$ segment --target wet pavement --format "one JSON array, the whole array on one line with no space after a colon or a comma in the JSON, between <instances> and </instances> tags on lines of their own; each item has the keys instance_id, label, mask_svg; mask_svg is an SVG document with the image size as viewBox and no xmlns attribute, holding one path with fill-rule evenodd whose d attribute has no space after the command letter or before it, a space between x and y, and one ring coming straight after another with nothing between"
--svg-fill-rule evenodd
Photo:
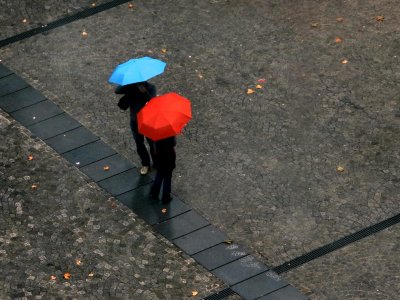
<instances>
[{"instance_id":1,"label":"wet pavement","mask_svg":"<svg viewBox=\"0 0 400 300\"><path fill-rule=\"evenodd\" d=\"M133 149L128 124L128 115L120 112L116 106L117 98L107 80L111 70L119 63L131 57L149 55L167 61L167 72L153 80L159 92L178 91L192 100L194 118L178 141L178 160L173 182L173 192L234 240L249 249L269 267L273 267L396 214L400 211L397 197L399 189L399 148L400 102L398 96L400 46L396 35L400 20L399 8L395 1L303 1L297 4L290 1L184 1L135 1L132 9L125 4L0 49L0 59L7 66L131 161L139 163ZM360 242L281 275L313 299L340 299L343 291L349 291L349 299L370 299L376 297L376 290L388 290L382 297L396 294L399 290L399 279L394 275L387 286L383 274L376 269L380 261L385 260L384 265L391 266L398 247L388 234L381 234ZM353 259L357 254L382 244L381 239L394 244L385 256L378 251L371 254L369 267L361 268L363 261ZM15 22L4 36L23 31L25 24ZM53 2L48 13L53 20L63 15ZM9 5L10 15L25 15L13 5ZM47 16L38 6L36 19L40 22ZM375 278L375 284L363 285L363 278ZM325 266L324 272L317 272L319 262ZM357 278L350 270L363 271ZM398 274L398 268L392 266L392 274Z\"/></svg>"}]
</instances>

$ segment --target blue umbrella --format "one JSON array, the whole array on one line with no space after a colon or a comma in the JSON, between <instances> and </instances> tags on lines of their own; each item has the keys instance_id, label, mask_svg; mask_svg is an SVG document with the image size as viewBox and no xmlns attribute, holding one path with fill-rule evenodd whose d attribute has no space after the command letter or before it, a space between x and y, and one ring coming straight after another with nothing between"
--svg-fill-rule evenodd
<instances>
[{"instance_id":1,"label":"blue umbrella","mask_svg":"<svg viewBox=\"0 0 400 300\"><path fill-rule=\"evenodd\" d=\"M144 57L136 59L131 59L117 66L110 77L109 82L121 85L125 85L140 82L146 81L151 78L163 73L166 63L159 60L148 57Z\"/></svg>"}]
</instances>

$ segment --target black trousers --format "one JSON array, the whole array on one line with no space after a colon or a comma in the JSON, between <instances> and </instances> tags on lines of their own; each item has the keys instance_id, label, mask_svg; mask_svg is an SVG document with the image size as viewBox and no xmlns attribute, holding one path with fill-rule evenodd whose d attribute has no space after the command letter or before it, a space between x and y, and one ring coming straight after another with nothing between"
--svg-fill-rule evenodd
<instances>
[{"instance_id":1,"label":"black trousers","mask_svg":"<svg viewBox=\"0 0 400 300\"><path fill-rule=\"evenodd\" d=\"M172 175L173 169L159 169L156 174L154 182L152 188L152 193L157 194L158 194L161 188L161 184L163 186L162 195L163 198L167 198L170 196L171 190Z\"/></svg>"},{"instance_id":2,"label":"black trousers","mask_svg":"<svg viewBox=\"0 0 400 300\"><path fill-rule=\"evenodd\" d=\"M142 167L143 166L150 166L150 157L147 149L144 142L145 137L141 134L138 131L138 127L137 122L131 120L130 125L134 140L135 140L136 148L138 154L141 160ZM156 164L154 150L154 142L150 139L146 137L146 139L149 145L151 158L155 167L156 167Z\"/></svg>"}]
</instances>

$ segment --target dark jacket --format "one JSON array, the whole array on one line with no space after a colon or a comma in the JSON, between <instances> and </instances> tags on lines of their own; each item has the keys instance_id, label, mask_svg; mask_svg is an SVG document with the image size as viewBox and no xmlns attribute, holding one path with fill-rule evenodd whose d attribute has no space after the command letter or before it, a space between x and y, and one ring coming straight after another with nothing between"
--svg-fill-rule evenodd
<instances>
[{"instance_id":1,"label":"dark jacket","mask_svg":"<svg viewBox=\"0 0 400 300\"><path fill-rule=\"evenodd\" d=\"M143 93L139 90L138 84L131 84L123 86L118 86L115 90L115 94L126 94L122 97L128 97L131 119L132 121L137 122L137 118L136 115L144 106L150 99L156 96L156 87L148 82L143 82L144 87L146 88L147 92Z\"/></svg>"},{"instance_id":2,"label":"dark jacket","mask_svg":"<svg viewBox=\"0 0 400 300\"><path fill-rule=\"evenodd\" d=\"M176 146L176 138L174 137L170 137L165 139L159 140L154 142L154 148L157 164L158 169L162 171L163 170L172 170L176 167L175 163L176 159L176 155L174 147Z\"/></svg>"}]
</instances>

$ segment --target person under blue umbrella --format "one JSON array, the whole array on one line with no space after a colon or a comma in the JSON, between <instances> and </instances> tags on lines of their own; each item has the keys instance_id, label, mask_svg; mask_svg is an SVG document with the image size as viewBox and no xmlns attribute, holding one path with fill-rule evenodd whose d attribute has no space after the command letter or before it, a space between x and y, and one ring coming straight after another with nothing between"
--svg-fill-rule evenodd
<instances>
[{"instance_id":1,"label":"person under blue umbrella","mask_svg":"<svg viewBox=\"0 0 400 300\"><path fill-rule=\"evenodd\" d=\"M150 156L153 163L153 167L157 168L156 160L154 152L154 142L150 139L146 137L146 139L149 145L150 155L145 145L145 137L138 132L137 114L145 105L150 99L156 96L156 89L155 85L149 83L146 81L122 86L118 86L115 90L115 94L125 94L120 100L119 103L120 108L124 110L128 108L130 109L130 126L135 143L137 152L140 158L142 166L139 174L144 175L148 174L151 165Z\"/></svg>"}]
</instances>

